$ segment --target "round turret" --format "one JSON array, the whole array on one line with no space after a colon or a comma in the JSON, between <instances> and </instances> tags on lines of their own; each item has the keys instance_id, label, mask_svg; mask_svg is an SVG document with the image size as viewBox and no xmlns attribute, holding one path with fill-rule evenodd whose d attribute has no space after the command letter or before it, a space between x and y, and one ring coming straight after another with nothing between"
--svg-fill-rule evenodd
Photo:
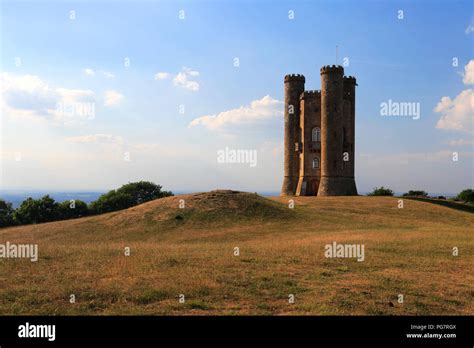
<instances>
[{"instance_id":1,"label":"round turret","mask_svg":"<svg viewBox=\"0 0 474 348\"><path fill-rule=\"evenodd\" d=\"M320 73L321 75L326 74L339 74L343 75L344 74L344 70L342 66L338 65L326 65L328 66L324 66L320 69Z\"/></svg>"},{"instance_id":2,"label":"round turret","mask_svg":"<svg viewBox=\"0 0 474 348\"><path fill-rule=\"evenodd\" d=\"M288 82L298 81L299 82L305 83L305 79L304 75L300 74L289 74L284 77L284 81L285 83Z\"/></svg>"},{"instance_id":3,"label":"round turret","mask_svg":"<svg viewBox=\"0 0 474 348\"><path fill-rule=\"evenodd\" d=\"M285 148L284 161L284 180L281 193L283 195L295 195L299 177L299 169L300 165L299 160L299 144L301 141L301 136L299 131L300 119L300 96L304 91L305 77L300 74L291 74L285 76L284 81L284 144Z\"/></svg>"}]
</instances>

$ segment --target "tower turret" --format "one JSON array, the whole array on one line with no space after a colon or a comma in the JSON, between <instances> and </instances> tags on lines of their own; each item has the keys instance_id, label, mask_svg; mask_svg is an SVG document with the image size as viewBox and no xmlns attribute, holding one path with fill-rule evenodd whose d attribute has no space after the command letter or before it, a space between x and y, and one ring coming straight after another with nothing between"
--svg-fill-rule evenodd
<instances>
[{"instance_id":1,"label":"tower turret","mask_svg":"<svg viewBox=\"0 0 474 348\"><path fill-rule=\"evenodd\" d=\"M357 191L354 177L355 167L355 87L357 86L356 79L351 76L347 77L344 77L343 82L344 95L343 108L343 161L344 174L347 178L346 191L347 189L347 195L357 195Z\"/></svg>"},{"instance_id":2,"label":"tower turret","mask_svg":"<svg viewBox=\"0 0 474 348\"><path fill-rule=\"evenodd\" d=\"M342 163L343 145L343 129L342 125L343 117L343 77L344 71L342 67L333 65L334 66L323 66L320 71L321 79L321 122L322 134L321 136L322 144L321 158L322 156L321 180L318 192L318 196L325 196L342 195L343 193L341 182L341 178L343 175Z\"/></svg>"},{"instance_id":3,"label":"tower turret","mask_svg":"<svg viewBox=\"0 0 474 348\"><path fill-rule=\"evenodd\" d=\"M300 166L299 159L299 154L301 150L300 129L300 103L299 96L304 92L305 76L298 74L285 75L284 82L284 131L284 179L281 192L281 195L295 195L299 177Z\"/></svg>"}]
</instances>

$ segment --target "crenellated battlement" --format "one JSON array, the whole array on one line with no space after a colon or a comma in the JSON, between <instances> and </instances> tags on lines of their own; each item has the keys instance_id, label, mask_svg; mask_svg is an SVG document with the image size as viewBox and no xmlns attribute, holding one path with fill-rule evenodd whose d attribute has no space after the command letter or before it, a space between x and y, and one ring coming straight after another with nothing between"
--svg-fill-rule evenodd
<instances>
[{"instance_id":1,"label":"crenellated battlement","mask_svg":"<svg viewBox=\"0 0 474 348\"><path fill-rule=\"evenodd\" d=\"M338 65L326 65L328 66L323 66L320 70L320 74L344 74L344 70L342 66Z\"/></svg>"},{"instance_id":2,"label":"crenellated battlement","mask_svg":"<svg viewBox=\"0 0 474 348\"><path fill-rule=\"evenodd\" d=\"M300 100L305 99L320 98L321 96L321 91L319 90L307 90L309 91L304 91L300 96Z\"/></svg>"},{"instance_id":3,"label":"crenellated battlement","mask_svg":"<svg viewBox=\"0 0 474 348\"><path fill-rule=\"evenodd\" d=\"M343 78L345 83L354 83L352 84L357 85L356 80L356 78L352 76L344 76Z\"/></svg>"},{"instance_id":4,"label":"crenellated battlement","mask_svg":"<svg viewBox=\"0 0 474 348\"><path fill-rule=\"evenodd\" d=\"M305 79L304 75L300 74L289 74L284 77L284 82L297 81L305 83Z\"/></svg>"}]
</instances>

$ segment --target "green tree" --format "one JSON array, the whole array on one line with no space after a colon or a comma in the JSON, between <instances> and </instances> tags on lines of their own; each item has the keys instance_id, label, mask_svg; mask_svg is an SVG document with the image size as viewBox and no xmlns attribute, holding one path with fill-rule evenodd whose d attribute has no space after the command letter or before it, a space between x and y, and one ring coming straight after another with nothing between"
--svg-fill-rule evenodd
<instances>
[{"instance_id":1,"label":"green tree","mask_svg":"<svg viewBox=\"0 0 474 348\"><path fill-rule=\"evenodd\" d=\"M146 181L138 181L140 182L129 183L124 185L115 191L119 193L127 194L132 196L135 205L141 204L145 202L160 198L171 196L174 194L168 191L162 191L162 186Z\"/></svg>"},{"instance_id":2,"label":"green tree","mask_svg":"<svg viewBox=\"0 0 474 348\"><path fill-rule=\"evenodd\" d=\"M95 201L91 203L90 207L90 211L94 214L98 214L110 212L128 208L134 205L134 200L131 194L119 193L115 190L112 190L107 193L102 195Z\"/></svg>"},{"instance_id":3,"label":"green tree","mask_svg":"<svg viewBox=\"0 0 474 348\"><path fill-rule=\"evenodd\" d=\"M1 199L0 200L0 227L5 227L14 225L14 219L13 217L14 213L14 209L12 208L12 204Z\"/></svg>"},{"instance_id":4,"label":"green tree","mask_svg":"<svg viewBox=\"0 0 474 348\"><path fill-rule=\"evenodd\" d=\"M77 218L89 215L89 210L88 206L84 201L80 200L67 200L60 203L59 207L60 215L61 219L66 219Z\"/></svg>"},{"instance_id":5,"label":"green tree","mask_svg":"<svg viewBox=\"0 0 474 348\"><path fill-rule=\"evenodd\" d=\"M60 217L59 204L52 198L48 194L39 199L34 199L30 197L23 201L19 207L15 210L14 217L15 221L20 224L26 224L46 222L58 220Z\"/></svg>"},{"instance_id":6,"label":"green tree","mask_svg":"<svg viewBox=\"0 0 474 348\"><path fill-rule=\"evenodd\" d=\"M392 190L383 186L379 187L375 187L372 192L368 193L368 196L393 196L394 194Z\"/></svg>"},{"instance_id":7,"label":"green tree","mask_svg":"<svg viewBox=\"0 0 474 348\"><path fill-rule=\"evenodd\" d=\"M116 190L112 190L107 193L102 195L95 201L90 204L90 212L94 214L99 214L128 208L148 201L173 195L173 193L168 191L162 191L162 186L146 181L138 181L140 182L129 183L122 186Z\"/></svg>"},{"instance_id":8,"label":"green tree","mask_svg":"<svg viewBox=\"0 0 474 348\"><path fill-rule=\"evenodd\" d=\"M459 200L466 202L474 202L474 190L472 189L465 189L458 194L456 198Z\"/></svg>"},{"instance_id":9,"label":"green tree","mask_svg":"<svg viewBox=\"0 0 474 348\"><path fill-rule=\"evenodd\" d=\"M424 197L428 197L428 193L422 190L409 190L408 192L403 194L403 196L413 196Z\"/></svg>"}]
</instances>

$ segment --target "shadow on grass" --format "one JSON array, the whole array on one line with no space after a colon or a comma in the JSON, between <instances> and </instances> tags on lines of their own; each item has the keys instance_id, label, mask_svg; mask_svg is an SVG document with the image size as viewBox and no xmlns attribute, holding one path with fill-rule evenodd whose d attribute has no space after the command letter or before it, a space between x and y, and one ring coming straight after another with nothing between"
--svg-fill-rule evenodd
<instances>
[{"instance_id":1,"label":"shadow on grass","mask_svg":"<svg viewBox=\"0 0 474 348\"><path fill-rule=\"evenodd\" d=\"M401 198L408 199L425 202L431 203L443 206L450 208L467 212L474 213L474 206L469 205L467 204L459 203L451 201L435 199L416 197L399 197Z\"/></svg>"}]
</instances>

